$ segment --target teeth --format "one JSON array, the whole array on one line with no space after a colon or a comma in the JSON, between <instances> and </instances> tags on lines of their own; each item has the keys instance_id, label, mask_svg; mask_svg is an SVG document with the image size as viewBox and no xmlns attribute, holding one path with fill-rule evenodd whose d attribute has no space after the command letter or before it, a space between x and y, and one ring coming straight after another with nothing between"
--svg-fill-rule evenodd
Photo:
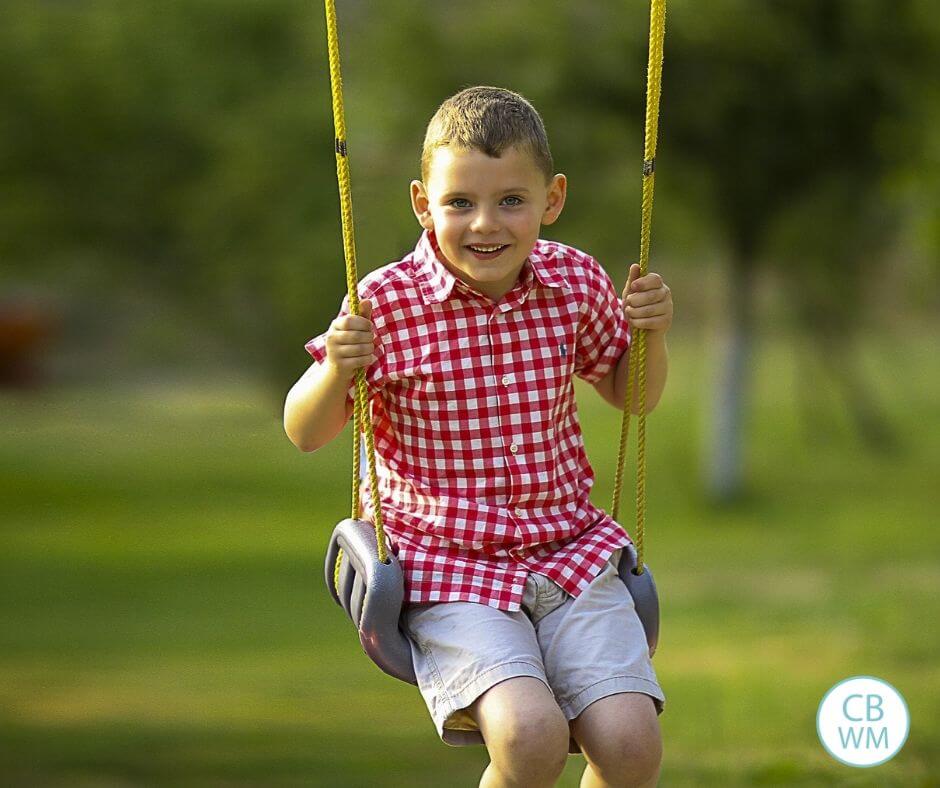
<instances>
[{"instance_id":1,"label":"teeth","mask_svg":"<svg viewBox=\"0 0 940 788\"><path fill-rule=\"evenodd\" d=\"M477 252L486 253L494 251L503 247L504 245L481 246L477 246L471 245L470 248Z\"/></svg>"}]
</instances>

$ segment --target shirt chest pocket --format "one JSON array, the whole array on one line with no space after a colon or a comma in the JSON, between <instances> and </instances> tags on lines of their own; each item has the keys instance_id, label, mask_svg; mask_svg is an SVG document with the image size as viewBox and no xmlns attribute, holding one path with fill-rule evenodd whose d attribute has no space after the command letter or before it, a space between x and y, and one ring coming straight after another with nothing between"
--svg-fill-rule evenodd
<instances>
[{"instance_id":1,"label":"shirt chest pocket","mask_svg":"<svg viewBox=\"0 0 940 788\"><path fill-rule=\"evenodd\" d=\"M518 376L520 400L527 405L531 414L546 422L552 432L568 406L572 392L571 381L574 365L576 335L574 329L561 322L549 324L528 349L523 350L523 363L519 366L522 373Z\"/></svg>"}]
</instances>

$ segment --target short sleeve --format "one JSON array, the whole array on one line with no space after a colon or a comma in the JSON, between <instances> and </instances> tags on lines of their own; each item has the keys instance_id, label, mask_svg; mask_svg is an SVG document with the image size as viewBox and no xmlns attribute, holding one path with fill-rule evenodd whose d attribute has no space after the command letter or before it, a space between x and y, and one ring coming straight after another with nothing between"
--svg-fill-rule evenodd
<instances>
[{"instance_id":1,"label":"short sleeve","mask_svg":"<svg viewBox=\"0 0 940 788\"><path fill-rule=\"evenodd\" d=\"M376 360L366 368L366 384L369 399L379 395L384 385L385 378L383 372L384 353L382 348L380 322L374 308L372 319L376 329L376 335L379 340L375 349ZM327 331L305 342L305 349L317 364L326 362L326 343ZM354 401L356 384L354 376L347 391L347 400L351 405ZM348 303L348 295L343 300L341 308L334 319L349 314Z\"/></svg>"},{"instance_id":2,"label":"short sleeve","mask_svg":"<svg viewBox=\"0 0 940 788\"><path fill-rule=\"evenodd\" d=\"M581 272L583 278L584 298L579 325L575 362L575 374L589 383L597 383L610 373L630 344L630 328L623 310L623 304L608 274L593 257L588 257Z\"/></svg>"}]
</instances>

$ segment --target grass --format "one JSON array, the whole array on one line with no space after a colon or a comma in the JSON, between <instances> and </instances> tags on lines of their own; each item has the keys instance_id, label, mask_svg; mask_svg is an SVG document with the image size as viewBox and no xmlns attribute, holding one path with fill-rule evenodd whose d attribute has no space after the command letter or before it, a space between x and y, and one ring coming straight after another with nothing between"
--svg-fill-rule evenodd
<instances>
[{"instance_id":1,"label":"grass","mask_svg":"<svg viewBox=\"0 0 940 788\"><path fill-rule=\"evenodd\" d=\"M0 784L19 786L474 786L487 761L484 748L450 748L439 741L417 691L380 673L362 654L352 630L323 587L322 560L331 526L348 511L349 433L314 455L302 455L284 437L276 407L251 385L193 383L161 387L51 389L34 395L0 394ZM788 345L775 341L762 348L749 409L748 496L732 506L708 506L699 485L709 362L692 342L671 341L672 378L664 400L649 420L648 555L662 595L662 636L655 664L665 695L663 786L940 786L940 532L935 528L940 500L940 363L928 344L879 346L874 338L867 346L875 390L888 402L902 448L890 457L865 452L835 409L826 435L807 435L793 403L798 383ZM912 715L910 738L894 760L873 769L851 769L830 759L816 739L815 708L833 683L856 673L880 676L903 692ZM579 383L581 418L597 477L595 502L608 506L620 415ZM576 786L584 759L572 756L560 786Z\"/></svg>"}]
</instances>

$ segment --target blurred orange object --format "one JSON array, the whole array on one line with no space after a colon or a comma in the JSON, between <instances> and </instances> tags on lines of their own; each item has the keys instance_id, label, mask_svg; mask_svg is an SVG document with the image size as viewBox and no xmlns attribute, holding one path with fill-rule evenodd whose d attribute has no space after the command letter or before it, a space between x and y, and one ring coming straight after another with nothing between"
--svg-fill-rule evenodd
<instances>
[{"instance_id":1,"label":"blurred orange object","mask_svg":"<svg viewBox=\"0 0 940 788\"><path fill-rule=\"evenodd\" d=\"M41 373L39 363L40 354L46 342L52 335L57 321L50 306L41 303L20 300L0 302L0 387L28 387L41 383Z\"/></svg>"}]
</instances>

